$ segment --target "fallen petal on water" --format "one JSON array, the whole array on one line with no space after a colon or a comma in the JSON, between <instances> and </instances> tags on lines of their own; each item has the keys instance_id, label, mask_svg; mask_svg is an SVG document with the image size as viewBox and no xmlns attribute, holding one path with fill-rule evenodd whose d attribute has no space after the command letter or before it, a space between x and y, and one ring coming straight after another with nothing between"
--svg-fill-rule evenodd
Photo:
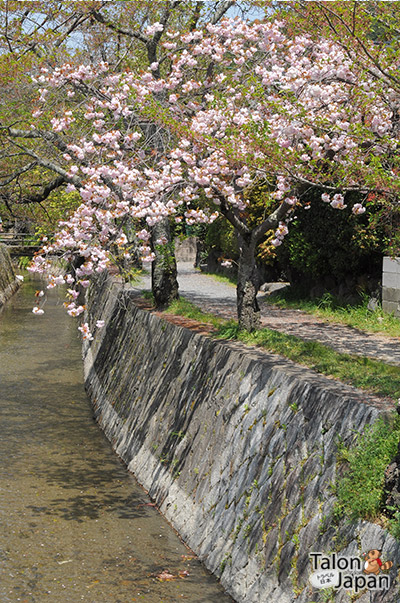
<instances>
[{"instance_id":1,"label":"fallen petal on water","mask_svg":"<svg viewBox=\"0 0 400 603\"><path fill-rule=\"evenodd\" d=\"M162 572L156 576L158 580L163 581L171 581L177 578L178 577L172 574L167 571L164 571Z\"/></svg>"}]
</instances>

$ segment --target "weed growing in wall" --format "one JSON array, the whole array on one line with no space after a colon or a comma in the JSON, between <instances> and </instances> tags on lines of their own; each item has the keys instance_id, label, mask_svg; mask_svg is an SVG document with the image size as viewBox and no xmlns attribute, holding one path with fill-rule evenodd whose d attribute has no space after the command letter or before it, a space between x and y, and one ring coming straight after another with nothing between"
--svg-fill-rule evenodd
<instances>
[{"instance_id":1,"label":"weed growing in wall","mask_svg":"<svg viewBox=\"0 0 400 603\"><path fill-rule=\"evenodd\" d=\"M375 521L383 510L384 482L385 470L396 454L400 438L400 418L397 414L388 419L380 418L361 435L359 435L354 446L348 448L341 445L338 452L338 457L347 465L343 476L336 483L337 504L334 512L338 518L344 516L354 520L360 518ZM398 513L389 523L389 531L400 533L400 518Z\"/></svg>"}]
</instances>

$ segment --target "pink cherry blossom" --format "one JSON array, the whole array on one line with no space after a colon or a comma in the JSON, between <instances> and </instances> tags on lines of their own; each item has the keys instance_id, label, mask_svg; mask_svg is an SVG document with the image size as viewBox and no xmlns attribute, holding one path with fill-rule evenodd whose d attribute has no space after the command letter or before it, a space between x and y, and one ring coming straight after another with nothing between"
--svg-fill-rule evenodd
<instances>
[{"instance_id":1,"label":"pink cherry blossom","mask_svg":"<svg viewBox=\"0 0 400 603\"><path fill-rule=\"evenodd\" d=\"M78 330L81 331L83 340L90 341L91 341L94 339L92 334L90 331L88 323L84 323L78 327Z\"/></svg>"},{"instance_id":2,"label":"pink cherry blossom","mask_svg":"<svg viewBox=\"0 0 400 603\"><path fill-rule=\"evenodd\" d=\"M122 71L114 74L106 63L76 66L68 63L60 67L43 69L36 79L40 109L34 108L33 118L44 128L46 103L59 108L47 124L48 131L63 132L70 138L66 150L54 149L69 181L67 190L80 194L81 205L60 224L54 239L33 262L31 270L46 274L49 269L48 255L62 252L69 260L79 258L78 267L67 279L50 276L48 288L67 282L71 286L88 282L91 276L107 269L117 252L119 259L129 256L126 224L137 231L128 240L138 240L142 261L151 262L155 256L149 244L151 227L164 218L189 224L210 223L222 214L237 228L248 229L247 210L252 201L247 194L258 182L267 181L270 187L269 193L283 213L273 224L273 246L279 246L287 234L290 217L297 202L298 186L325 190L320 199L335 209L345 210L344 197L349 189L365 191L366 183L397 195L400 180L395 172L375 170L371 157L390 159L398 147L399 139L393 107L398 105L398 94L393 89L383 95L381 83L368 69L361 70L336 42L324 39L314 40L309 35L289 36L283 23L277 21L248 23L238 18L208 25L203 31L165 32L162 23L155 22L143 31L149 40L163 32L163 50L169 54L159 78L160 60L154 61L144 73ZM351 208L354 215L362 214L366 209L359 202ZM152 135L147 133L144 124L151 124ZM81 332L90 338L88 325ZM77 128L84 115L84 129ZM306 198L303 206L307 209L310 205ZM368 139L368 149L361 144Z\"/></svg>"},{"instance_id":3,"label":"pink cherry blossom","mask_svg":"<svg viewBox=\"0 0 400 603\"><path fill-rule=\"evenodd\" d=\"M366 208L362 206L363 205L359 203L355 203L352 209L352 213L356 215L360 215L364 213L366 210Z\"/></svg>"}]
</instances>

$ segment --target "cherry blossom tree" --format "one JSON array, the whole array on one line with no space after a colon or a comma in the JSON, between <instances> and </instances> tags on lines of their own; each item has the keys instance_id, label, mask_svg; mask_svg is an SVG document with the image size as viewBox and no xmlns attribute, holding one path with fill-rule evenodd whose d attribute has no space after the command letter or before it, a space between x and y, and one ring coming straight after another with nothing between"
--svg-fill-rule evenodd
<instances>
[{"instance_id":1,"label":"cherry blossom tree","mask_svg":"<svg viewBox=\"0 0 400 603\"><path fill-rule=\"evenodd\" d=\"M192 2L184 2L177 0L172 2L165 2L161 11L157 3L145 2L135 4L133 13L127 15L124 8L123 18L116 18L114 6L110 14L100 10L92 10L93 18L110 32L115 33L121 38L130 40L144 49L147 63L151 68L153 78L160 79L160 66L166 60L165 49L161 44L167 25L182 33L193 30L201 23L207 23L216 24L234 4L245 13L251 9L254 2L236 2L229 0L219 1L214 3ZM154 255L152 263L152 287L153 297L157 307L162 308L168 306L178 295L177 271L173 245L170 232L170 221L167 216L151 225L151 244ZM157 152L161 157L165 149L165 140L170 138L159 125L147 124L151 132L153 152ZM144 29L143 23L153 23L152 27ZM156 97L161 93L154 89L153 93ZM157 244L159 240L166 241L164 245Z\"/></svg>"},{"instance_id":2,"label":"cherry blossom tree","mask_svg":"<svg viewBox=\"0 0 400 603\"><path fill-rule=\"evenodd\" d=\"M9 1L0 12L0 28L3 34L5 56L10 57L17 71L23 57L25 64L19 72L19 76L26 77L26 73L35 73L42 66L53 69L67 60L70 65L77 65L77 57L84 57L87 65L108 60L111 69L117 73L127 68L135 71L164 60L160 43L167 25L181 31L190 31L201 23L217 23L235 2L231 0L223 0L212 3L194 2L178 0L159 2L142 1L133 3L86 0L78 3L72 1L58 2L44 2L40 0L33 3ZM48 155L48 159L54 158L53 142L60 150L63 143L62 128L55 137L51 132L28 133L15 125L27 122L20 113L11 117L4 113L1 117L2 131L4 178L0 178L0 184L10 211L12 201L27 204L44 202L58 187L64 187L67 181L59 165L55 177L51 175L51 162L38 164L34 156L25 152L26 146L35 154ZM158 239L169 239L169 222L166 217L152 226L152 243L155 259L152 263L152 280L154 297L158 306L167 305L178 293L175 262L172 245L162 246L157 244ZM156 127L148 121L146 127L151 134L146 137L152 151L162 155L168 135L163 134L160 125ZM241 1L236 3L236 7L244 12L251 10L253 2ZM24 90L24 96L31 85L18 82L17 90ZM15 145L16 138L24 139L24 149ZM16 96L15 90L7 98L6 106L10 106L10 98ZM147 28L152 22L161 25L152 30ZM159 77L159 69L152 69L153 77ZM20 102L17 107L24 109L28 103ZM48 182L38 190L40 180ZM54 111L58 111L53 97Z\"/></svg>"},{"instance_id":3,"label":"cherry blossom tree","mask_svg":"<svg viewBox=\"0 0 400 603\"><path fill-rule=\"evenodd\" d=\"M41 93L31 129L23 134L9 131L11 136L44 139L53 146L54 161L26 148L39 164L58 173L81 195L82 204L69 220L64 222L54 240L35 261L34 269L40 271L47 265L46 255L63 249L71 261L74 255L81 258L75 273L64 278L71 285L68 311L74 316L84 310L75 304L76 283L87 286L88 277L107 268L110 262L129 252L129 240L124 230L128 220L135 222L143 259L153 260L149 228L166 217L189 222L210 222L220 213L237 229L240 251L238 282L238 314L240 327L252 330L259 325L255 247L269 230L275 230L274 246L280 245L288 231L292 214L310 187L321 190L321 201L331 204L333 210L347 210L346 193L357 191L364 196L375 190L397 203L399 186L397 148L399 143L396 113L399 99L396 89L382 85L374 70L359 69L356 61L334 41L327 39L317 41L307 35L290 36L281 21L247 23L237 18L187 33L167 32L163 47L167 53L163 64L155 60L144 74L113 72L107 64L75 67L70 65L44 72L36 80ZM276 209L254 228L248 222L249 191L261 181L269 183L271 197L276 200ZM162 154L152 152L149 140L153 127L159 127L165 142ZM53 116L52 95L64 98L64 110ZM82 138L67 142L67 136L79 122ZM164 29L163 23L155 22L145 32L149 37ZM365 211L361 202L350 209L356 215ZM85 336L91 338L89 326L85 326Z\"/></svg>"}]
</instances>

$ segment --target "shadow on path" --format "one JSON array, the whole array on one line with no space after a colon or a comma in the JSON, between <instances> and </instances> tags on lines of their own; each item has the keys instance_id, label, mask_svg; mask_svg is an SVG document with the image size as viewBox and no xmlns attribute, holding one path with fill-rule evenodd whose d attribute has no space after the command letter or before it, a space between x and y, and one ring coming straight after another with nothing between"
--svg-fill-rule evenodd
<instances>
[{"instance_id":1,"label":"shadow on path","mask_svg":"<svg viewBox=\"0 0 400 603\"><path fill-rule=\"evenodd\" d=\"M398 338L364 332L348 326L335 323L328 323L318 318L297 310L279 308L275 306L263 303L267 296L262 293L259 298L263 326L281 332L299 337L305 340L317 341L341 353L365 356L400 367L400 339ZM214 278L199 271L189 262L178 262L178 271L179 291L181 295L200 307L203 311L215 314L227 319L236 319L236 288L232 285L220 282ZM136 287L140 289L151 289L150 278L146 275Z\"/></svg>"}]
</instances>

